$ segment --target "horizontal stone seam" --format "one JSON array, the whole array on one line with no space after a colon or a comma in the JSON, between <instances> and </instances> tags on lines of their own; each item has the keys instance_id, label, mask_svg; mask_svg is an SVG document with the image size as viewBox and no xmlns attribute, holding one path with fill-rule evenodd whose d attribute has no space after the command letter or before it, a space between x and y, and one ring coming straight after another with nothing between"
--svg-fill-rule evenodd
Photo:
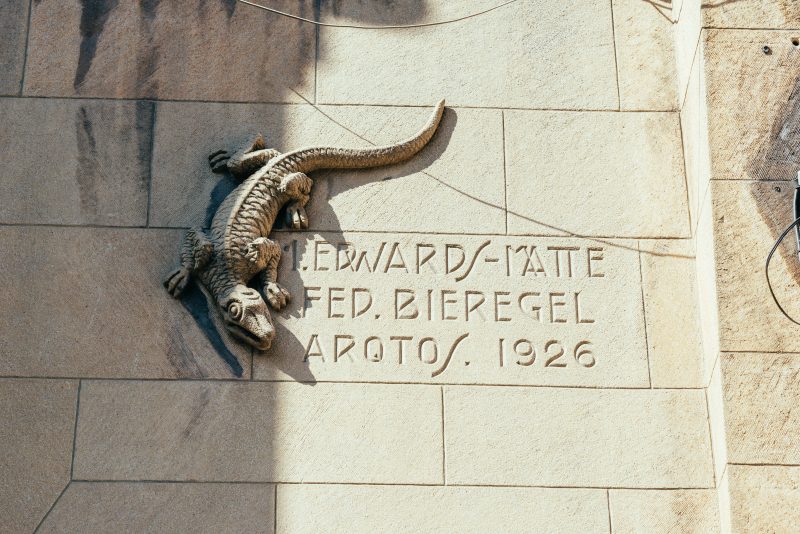
<instances>
[{"instance_id":1,"label":"horizontal stone seam","mask_svg":"<svg viewBox=\"0 0 800 534\"><path fill-rule=\"evenodd\" d=\"M332 102L322 102L312 103L308 101L256 101L169 99L122 97L99 97L83 95L1 95L6 99L22 99L102 101L111 102L138 102L216 104L276 106L306 106L313 107L320 106L345 107L398 108L428 108L431 103L409 104L350 103ZM498 110L521 111L606 113L676 113L680 111L676 105L670 108L656 109L641 109L633 108L627 109L605 108L558 108L524 107L485 106L465 105L448 105L448 108L457 109Z\"/></svg>"},{"instance_id":2,"label":"horizontal stone seam","mask_svg":"<svg viewBox=\"0 0 800 534\"><path fill-rule=\"evenodd\" d=\"M703 25L700 29L705 30L730 31L778 31L790 33L796 33L800 32L800 25L796 28L765 27L737 27L733 26L729 27L721 26L707 26Z\"/></svg>"},{"instance_id":3,"label":"horizontal stone seam","mask_svg":"<svg viewBox=\"0 0 800 534\"><path fill-rule=\"evenodd\" d=\"M690 241L692 237L684 236L630 236L608 235L581 235L565 232L561 234L555 233L511 233L507 234L489 233L446 232L426 231L413 231L407 230L397 231L389 229L385 230L362 230L313 228L302 232L285 229L273 230L272 235L291 234L305 235L317 233L387 234L398 235L429 235L481 237L488 236L500 238L509 237L530 237L597 240L679 240ZM52 223L28 223L0 222L0 227L61 228L84 228L138 230L189 230L190 226L149 226L127 225L72 224ZM653 254L644 250L643 253ZM631 246L632 251L637 250Z\"/></svg>"},{"instance_id":4,"label":"horizontal stone seam","mask_svg":"<svg viewBox=\"0 0 800 534\"><path fill-rule=\"evenodd\" d=\"M448 483L447 485L435 483L383 483L361 482L329 482L291 481L214 480L144 479L73 479L73 483L124 484L237 484L287 486L307 485L318 486L348 486L395 487L454 488L511 488L534 489L573 490L593 490L597 491L616 490L671 491L715 489L711 486L663 487L597 486L574 486L540 485L498 484L470 484Z\"/></svg>"},{"instance_id":5,"label":"horizontal stone seam","mask_svg":"<svg viewBox=\"0 0 800 534\"><path fill-rule=\"evenodd\" d=\"M0 376L0 381L9 380L78 380L90 382L118 382L141 383L163 382L168 383L220 383L243 384L321 384L354 385L410 386L433 387L443 386L461 388L520 388L567 389L583 389L611 391L704 391L705 387L662 387L652 388L648 386L600 386L566 385L516 384L428 382L351 381L300 381L292 379L280 380L221 378L147 378L125 377L96 377L78 376L74 377L60 376Z\"/></svg>"}]
</instances>

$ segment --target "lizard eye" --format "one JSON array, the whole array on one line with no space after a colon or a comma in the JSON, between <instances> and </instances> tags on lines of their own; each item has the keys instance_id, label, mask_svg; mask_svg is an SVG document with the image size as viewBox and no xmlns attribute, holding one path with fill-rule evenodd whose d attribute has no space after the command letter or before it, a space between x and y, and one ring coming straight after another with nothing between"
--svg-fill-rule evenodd
<instances>
[{"instance_id":1,"label":"lizard eye","mask_svg":"<svg viewBox=\"0 0 800 534\"><path fill-rule=\"evenodd\" d=\"M228 308L228 314L231 319L238 321L242 318L242 308L240 303L236 302L232 302Z\"/></svg>"}]
</instances>

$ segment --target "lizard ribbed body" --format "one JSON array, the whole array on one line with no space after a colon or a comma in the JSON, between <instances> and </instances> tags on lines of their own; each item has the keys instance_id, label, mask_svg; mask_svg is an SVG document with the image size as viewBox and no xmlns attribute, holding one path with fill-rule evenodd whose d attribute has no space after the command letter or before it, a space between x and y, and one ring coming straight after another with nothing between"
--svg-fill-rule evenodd
<instances>
[{"instance_id":1,"label":"lizard ribbed body","mask_svg":"<svg viewBox=\"0 0 800 534\"><path fill-rule=\"evenodd\" d=\"M262 350L269 347L274 336L274 328L265 303L258 292L247 285L255 275L261 275L263 295L274 309L281 309L289 299L289 293L277 284L277 267L280 256L280 247L268 238L280 210L285 206L288 222L295 229L307 228L308 223L304 208L308 201L313 182L306 174L321 169L360 169L395 164L409 159L428 143L436 131L444 110L444 101L440 101L427 123L417 135L394 145L354 149L323 147L302 148L285 154L266 148L260 136L248 147L231 155L226 151L218 151L210 156L211 167L217 172L226 170L239 177L247 177L220 205L212 221L209 236L198 229L188 231L181 253L181 266L168 277L165 284L170 293L177 298L193 275L208 289L220 310L230 333Z\"/></svg>"}]
</instances>

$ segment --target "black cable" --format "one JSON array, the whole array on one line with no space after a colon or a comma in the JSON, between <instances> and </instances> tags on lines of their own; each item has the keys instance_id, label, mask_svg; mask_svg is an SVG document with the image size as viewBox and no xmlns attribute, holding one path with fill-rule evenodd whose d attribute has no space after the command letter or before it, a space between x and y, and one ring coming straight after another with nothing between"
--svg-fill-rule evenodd
<instances>
[{"instance_id":1,"label":"black cable","mask_svg":"<svg viewBox=\"0 0 800 534\"><path fill-rule=\"evenodd\" d=\"M769 268L770 262L775 252L782 242L792 229L796 227L800 221L800 217L797 217L780 235L773 246L767 257L765 267L765 274L768 287L772 297L776 305L785 317L794 323L800 325L800 323L788 314L779 302L772 287L769 275Z\"/></svg>"}]
</instances>

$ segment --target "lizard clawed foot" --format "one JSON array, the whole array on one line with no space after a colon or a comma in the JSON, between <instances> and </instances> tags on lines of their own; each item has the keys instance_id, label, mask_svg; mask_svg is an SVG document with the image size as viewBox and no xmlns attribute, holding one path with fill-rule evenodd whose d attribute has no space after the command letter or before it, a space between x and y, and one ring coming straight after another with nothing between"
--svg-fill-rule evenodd
<instances>
[{"instance_id":1,"label":"lizard clawed foot","mask_svg":"<svg viewBox=\"0 0 800 534\"><path fill-rule=\"evenodd\" d=\"M178 298L187 285L191 278L189 270L184 267L180 267L168 275L168 276L164 282L164 285L171 296Z\"/></svg>"},{"instance_id":2,"label":"lizard clawed foot","mask_svg":"<svg viewBox=\"0 0 800 534\"><path fill-rule=\"evenodd\" d=\"M290 293L285 288L274 282L269 282L265 284L264 289L265 297L272 308L276 310L280 310L286 306L286 305L291 299Z\"/></svg>"},{"instance_id":3,"label":"lizard clawed foot","mask_svg":"<svg viewBox=\"0 0 800 534\"><path fill-rule=\"evenodd\" d=\"M309 226L309 221L304 207L296 204L291 204L287 206L286 213L286 223L293 229L298 230L307 229Z\"/></svg>"},{"instance_id":4,"label":"lizard clawed foot","mask_svg":"<svg viewBox=\"0 0 800 534\"><path fill-rule=\"evenodd\" d=\"M228 161L231 159L231 155L228 151L223 149L214 152L208 156L209 162L213 172L219 173L223 172L227 170Z\"/></svg>"}]
</instances>

